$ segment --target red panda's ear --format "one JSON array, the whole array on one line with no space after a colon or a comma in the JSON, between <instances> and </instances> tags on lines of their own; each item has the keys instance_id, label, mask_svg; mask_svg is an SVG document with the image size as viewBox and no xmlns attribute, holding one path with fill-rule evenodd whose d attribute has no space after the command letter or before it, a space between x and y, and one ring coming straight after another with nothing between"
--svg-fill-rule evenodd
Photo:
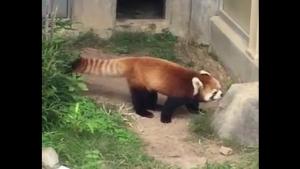
<instances>
[{"instance_id":1,"label":"red panda's ear","mask_svg":"<svg viewBox=\"0 0 300 169\"><path fill-rule=\"evenodd\" d=\"M198 77L193 77L192 82L194 90L193 95L195 95L199 93L199 89L202 88L203 88L203 84Z\"/></svg>"},{"instance_id":2,"label":"red panda's ear","mask_svg":"<svg viewBox=\"0 0 300 169\"><path fill-rule=\"evenodd\" d=\"M210 73L204 70L202 70L201 69L200 74L205 74L210 75Z\"/></svg>"}]
</instances>

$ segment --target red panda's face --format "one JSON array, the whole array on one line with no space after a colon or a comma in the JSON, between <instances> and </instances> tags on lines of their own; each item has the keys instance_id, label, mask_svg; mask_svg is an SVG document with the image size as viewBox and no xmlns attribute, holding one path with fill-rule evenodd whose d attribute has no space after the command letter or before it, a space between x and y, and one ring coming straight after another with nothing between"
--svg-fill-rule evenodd
<instances>
[{"instance_id":1,"label":"red panda's face","mask_svg":"<svg viewBox=\"0 0 300 169\"><path fill-rule=\"evenodd\" d=\"M223 94L221 90L221 86L218 80L212 76L211 75L211 74L207 72L202 70L200 73L201 78L195 77L194 77L192 81L194 88L194 95L200 94L198 95L200 100L206 102L217 100L220 100L218 99L222 98Z\"/></svg>"}]
</instances>

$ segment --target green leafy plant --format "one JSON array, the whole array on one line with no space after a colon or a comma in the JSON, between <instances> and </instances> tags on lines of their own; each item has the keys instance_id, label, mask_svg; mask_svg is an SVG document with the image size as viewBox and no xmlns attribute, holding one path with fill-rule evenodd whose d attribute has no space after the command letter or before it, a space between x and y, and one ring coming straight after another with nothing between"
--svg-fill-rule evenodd
<instances>
[{"instance_id":1,"label":"green leafy plant","mask_svg":"<svg viewBox=\"0 0 300 169\"><path fill-rule=\"evenodd\" d=\"M63 122L65 127L70 129L81 133L84 132L90 133L92 134L96 132L105 135L109 135L117 138L121 142L126 142L130 139L134 143L133 136L127 132L124 125L118 125L113 121L121 118L119 113L106 109L105 106L99 106L91 100L87 98L82 98L77 102L71 103L65 112L63 118L62 116ZM112 113L115 116L111 116ZM121 121L118 122L121 123Z\"/></svg>"},{"instance_id":2,"label":"green leafy plant","mask_svg":"<svg viewBox=\"0 0 300 169\"><path fill-rule=\"evenodd\" d=\"M193 132L201 137L208 138L214 138L215 136L214 130L213 129L211 125L211 120L212 113L210 112L206 112L202 113L198 114L200 115L195 115L195 116L192 120L190 124L190 128L192 132Z\"/></svg>"},{"instance_id":3,"label":"green leafy plant","mask_svg":"<svg viewBox=\"0 0 300 169\"><path fill-rule=\"evenodd\" d=\"M67 48L68 47L74 50L79 50L85 47L88 47L97 48L105 46L107 42L104 39L100 38L92 29L86 32L80 32L78 36L69 39L69 40L67 44Z\"/></svg>"},{"instance_id":4,"label":"green leafy plant","mask_svg":"<svg viewBox=\"0 0 300 169\"><path fill-rule=\"evenodd\" d=\"M53 125L59 124L60 120L59 116L63 113L65 106L74 101L82 90L86 90L87 88L80 77L72 74L71 71L71 63L76 57L72 53L68 53L63 50L62 47L66 40L56 37L47 41L43 41L42 46L42 119L43 129L46 129Z\"/></svg>"},{"instance_id":5,"label":"green leafy plant","mask_svg":"<svg viewBox=\"0 0 300 169\"><path fill-rule=\"evenodd\" d=\"M211 164L210 163L206 164L206 166L201 169L237 169L234 167L235 166L226 162L221 164L217 163Z\"/></svg>"}]
</instances>

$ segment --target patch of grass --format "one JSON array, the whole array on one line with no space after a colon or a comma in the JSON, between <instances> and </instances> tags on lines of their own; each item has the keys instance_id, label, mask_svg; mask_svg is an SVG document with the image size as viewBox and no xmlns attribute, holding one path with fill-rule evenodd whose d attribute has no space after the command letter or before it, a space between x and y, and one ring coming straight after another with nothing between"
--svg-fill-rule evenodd
<instances>
[{"instance_id":1,"label":"patch of grass","mask_svg":"<svg viewBox=\"0 0 300 169\"><path fill-rule=\"evenodd\" d=\"M190 124L190 127L191 131L202 138L206 138L211 139L215 137L214 131L211 125L211 119L212 113L210 112L201 111L204 112L199 114L200 115L193 115L195 116L192 120Z\"/></svg>"},{"instance_id":2,"label":"patch of grass","mask_svg":"<svg viewBox=\"0 0 300 169\"><path fill-rule=\"evenodd\" d=\"M86 169L111 168L118 169L151 168L166 169L171 167L158 162L146 155L142 149L143 144L136 134L128 130L119 113L111 111L103 106L96 105L92 100L85 98L70 106L68 113L64 117L65 122L64 127L53 128L51 131L44 132L42 139L43 146L50 146L57 150L58 153L63 164L72 168Z\"/></svg>"},{"instance_id":3,"label":"patch of grass","mask_svg":"<svg viewBox=\"0 0 300 169\"><path fill-rule=\"evenodd\" d=\"M115 53L121 54L140 53L141 53L158 57L170 60L175 60L176 56L174 49L175 44L177 40L177 38L170 33L168 32L154 34L143 32L117 32L113 34L113 36L108 40L108 44L107 49Z\"/></svg>"},{"instance_id":4,"label":"patch of grass","mask_svg":"<svg viewBox=\"0 0 300 169\"><path fill-rule=\"evenodd\" d=\"M100 48L107 52L110 52L118 54L137 54L137 53L161 58L173 61L176 61L176 54L174 49L177 38L170 33L166 32L155 34L148 33L144 32L115 32L110 39L106 40L99 38L92 30L88 32L82 33L77 37L70 40L67 46L72 49L79 50L85 47Z\"/></svg>"},{"instance_id":5,"label":"patch of grass","mask_svg":"<svg viewBox=\"0 0 300 169\"><path fill-rule=\"evenodd\" d=\"M232 78L230 78L225 85L227 85L225 87L225 91L228 91L232 84L234 84L234 82Z\"/></svg>"},{"instance_id":6,"label":"patch of grass","mask_svg":"<svg viewBox=\"0 0 300 169\"><path fill-rule=\"evenodd\" d=\"M243 154L239 161L238 162L234 162L216 163L206 164L206 166L201 169L258 169L259 167L258 149L255 149L250 152Z\"/></svg>"},{"instance_id":7,"label":"patch of grass","mask_svg":"<svg viewBox=\"0 0 300 169\"><path fill-rule=\"evenodd\" d=\"M226 163L207 163L205 167L201 168L204 169L235 169L233 165L228 162L224 162Z\"/></svg>"},{"instance_id":8,"label":"patch of grass","mask_svg":"<svg viewBox=\"0 0 300 169\"><path fill-rule=\"evenodd\" d=\"M251 152L249 152L244 155L243 156L240 163L238 164L238 168L241 169L258 169L259 167L259 155L258 148L253 149L255 150L251 150Z\"/></svg>"},{"instance_id":9,"label":"patch of grass","mask_svg":"<svg viewBox=\"0 0 300 169\"><path fill-rule=\"evenodd\" d=\"M251 151L258 149L255 147L251 147L244 145L242 145L235 141L230 139L227 139L219 138L211 125L213 112L209 111L211 110L203 111L202 109L202 113L201 113L198 115L194 115L190 124L190 130L199 137L201 138L210 139L220 140L221 141L223 146L229 147L233 149L236 152L253 152Z\"/></svg>"},{"instance_id":10,"label":"patch of grass","mask_svg":"<svg viewBox=\"0 0 300 169\"><path fill-rule=\"evenodd\" d=\"M191 168L194 169L257 169L259 168L258 155L258 149L256 149L250 153L247 153L242 156L238 162L231 162L227 161L222 163L206 163L204 167L200 168Z\"/></svg>"},{"instance_id":11,"label":"patch of grass","mask_svg":"<svg viewBox=\"0 0 300 169\"><path fill-rule=\"evenodd\" d=\"M218 62L219 62L219 59L217 55L214 51L209 51L209 46L207 49L207 52L212 58L213 59Z\"/></svg>"},{"instance_id":12,"label":"patch of grass","mask_svg":"<svg viewBox=\"0 0 300 169\"><path fill-rule=\"evenodd\" d=\"M103 46L107 45L107 41L101 38L92 30L85 32L80 32L78 36L74 37L68 39L68 43L65 44L66 48L69 48L73 50L79 50L86 47L96 48L105 47Z\"/></svg>"},{"instance_id":13,"label":"patch of grass","mask_svg":"<svg viewBox=\"0 0 300 169\"><path fill-rule=\"evenodd\" d=\"M222 145L228 147L232 148L235 152L242 152L246 151L244 152L250 151L254 148L250 147L240 144L237 142L231 139L222 139Z\"/></svg>"},{"instance_id":14,"label":"patch of grass","mask_svg":"<svg viewBox=\"0 0 300 169\"><path fill-rule=\"evenodd\" d=\"M107 52L110 52L118 54L135 54L140 53L138 54L148 55L174 61L176 60L176 54L174 49L177 38L170 33L166 32L155 34L148 33L144 32L115 32L110 39L106 40L99 38L92 30L88 32L82 33L77 37L70 39L69 43L65 46L74 50L79 50L85 47L100 48Z\"/></svg>"},{"instance_id":15,"label":"patch of grass","mask_svg":"<svg viewBox=\"0 0 300 169\"><path fill-rule=\"evenodd\" d=\"M206 163L205 166L201 167L196 167L190 169L237 169L235 166L236 164L228 162L227 160L226 162L222 163Z\"/></svg>"},{"instance_id":16,"label":"patch of grass","mask_svg":"<svg viewBox=\"0 0 300 169\"><path fill-rule=\"evenodd\" d=\"M186 66L189 67L194 67L195 65L196 64L192 61L188 61L190 62L186 63Z\"/></svg>"},{"instance_id":17,"label":"patch of grass","mask_svg":"<svg viewBox=\"0 0 300 169\"><path fill-rule=\"evenodd\" d=\"M199 115L195 115L198 117L194 117L190 124L190 128L195 134L201 138L218 140L221 141L223 146L229 147L233 149L235 153L236 153L240 154L241 158L238 162L213 163L205 164L207 165L201 169L258 169L258 147L251 147L243 145L240 144L233 140L227 139L222 139L217 136L214 131L211 125L212 117L212 112L206 112Z\"/></svg>"}]
</instances>

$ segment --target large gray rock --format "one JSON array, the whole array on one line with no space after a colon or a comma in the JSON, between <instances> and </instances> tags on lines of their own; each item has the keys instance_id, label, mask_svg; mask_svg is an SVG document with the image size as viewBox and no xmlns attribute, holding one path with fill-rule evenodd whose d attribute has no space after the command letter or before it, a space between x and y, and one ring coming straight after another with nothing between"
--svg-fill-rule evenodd
<instances>
[{"instance_id":1,"label":"large gray rock","mask_svg":"<svg viewBox=\"0 0 300 169\"><path fill-rule=\"evenodd\" d=\"M58 169L71 169L65 166L60 165L62 166L58 167Z\"/></svg>"},{"instance_id":2,"label":"large gray rock","mask_svg":"<svg viewBox=\"0 0 300 169\"><path fill-rule=\"evenodd\" d=\"M212 124L213 127L217 133L221 138L230 139L236 141L241 144L255 146L253 145L258 145L258 98L258 82L253 82L251 83L233 84L227 92L222 100L220 101L219 106L215 112L214 112Z\"/></svg>"}]
</instances>

